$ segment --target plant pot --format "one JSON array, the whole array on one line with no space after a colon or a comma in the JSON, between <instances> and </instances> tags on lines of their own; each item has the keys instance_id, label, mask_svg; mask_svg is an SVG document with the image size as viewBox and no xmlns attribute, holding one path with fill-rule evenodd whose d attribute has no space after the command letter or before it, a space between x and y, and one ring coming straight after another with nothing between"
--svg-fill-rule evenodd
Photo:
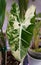
<instances>
[{"instance_id":1,"label":"plant pot","mask_svg":"<svg viewBox=\"0 0 41 65\"><path fill-rule=\"evenodd\" d=\"M41 52L38 53L38 52L31 51L33 50L29 48L28 51L28 59L29 65L41 65Z\"/></svg>"}]
</instances>

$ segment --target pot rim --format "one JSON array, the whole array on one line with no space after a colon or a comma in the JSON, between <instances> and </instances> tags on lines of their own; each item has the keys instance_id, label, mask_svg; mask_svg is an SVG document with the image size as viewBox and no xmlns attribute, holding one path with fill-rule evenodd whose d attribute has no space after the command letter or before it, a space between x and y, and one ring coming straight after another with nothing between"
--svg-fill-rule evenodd
<instances>
[{"instance_id":1,"label":"pot rim","mask_svg":"<svg viewBox=\"0 0 41 65\"><path fill-rule=\"evenodd\" d=\"M32 51L29 47L28 49L28 54L32 57L36 59L37 59L41 60L41 52L36 52Z\"/></svg>"}]
</instances>

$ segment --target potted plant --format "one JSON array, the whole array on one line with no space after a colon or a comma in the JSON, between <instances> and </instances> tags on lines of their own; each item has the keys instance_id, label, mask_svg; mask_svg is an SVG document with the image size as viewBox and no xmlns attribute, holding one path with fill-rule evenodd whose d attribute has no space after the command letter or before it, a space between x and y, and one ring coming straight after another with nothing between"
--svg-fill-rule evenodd
<instances>
[{"instance_id":1,"label":"potted plant","mask_svg":"<svg viewBox=\"0 0 41 65\"><path fill-rule=\"evenodd\" d=\"M41 21L38 21L35 25L35 27L33 31L33 38L31 42L31 45L28 50L28 61L30 65L41 65Z\"/></svg>"},{"instance_id":2,"label":"potted plant","mask_svg":"<svg viewBox=\"0 0 41 65\"><path fill-rule=\"evenodd\" d=\"M26 19L20 18L20 10L18 4L14 3L12 6L9 16L9 22L7 30L7 34L9 41L10 46L12 54L15 58L17 60L21 62L22 60L23 58L24 60L25 55L26 57L28 47L30 43L30 41L32 37L32 33L34 26L33 22L35 21L31 22L33 21L30 22L31 18L32 20L35 19L35 10L36 10L35 6L32 5L30 8L28 8L24 16L25 18ZM28 12L29 12L29 13L28 14ZM22 20L21 21L21 19L22 19ZM28 39L28 37L29 37L29 38Z\"/></svg>"}]
</instances>

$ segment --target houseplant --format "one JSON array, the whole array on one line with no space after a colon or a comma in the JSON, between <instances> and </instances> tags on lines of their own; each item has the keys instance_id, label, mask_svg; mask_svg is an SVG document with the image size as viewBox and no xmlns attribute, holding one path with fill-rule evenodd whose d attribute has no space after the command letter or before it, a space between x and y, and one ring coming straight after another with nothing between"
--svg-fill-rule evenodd
<instances>
[{"instance_id":1,"label":"houseplant","mask_svg":"<svg viewBox=\"0 0 41 65\"><path fill-rule=\"evenodd\" d=\"M31 45L28 50L28 60L30 65L41 65L41 21L38 21L35 25L35 27L33 31L33 40L31 41Z\"/></svg>"},{"instance_id":2,"label":"houseplant","mask_svg":"<svg viewBox=\"0 0 41 65\"><path fill-rule=\"evenodd\" d=\"M11 48L12 54L19 61L21 62L23 58L26 56L27 53L27 49L30 43L29 41L32 39L32 31L34 27L34 24L33 23L34 23L34 21L33 22L32 21L30 22L30 20L32 20L35 19L35 9L36 9L35 6L32 5L30 8L27 9L27 11L26 11L25 16L24 15L25 19L23 20L20 19L20 10L19 10L19 6L15 3L12 5L12 8L9 16L9 24L8 24L8 28L7 28L7 36L8 36L9 42L10 43L10 48ZM29 36L29 39L28 39L28 36ZM30 28L32 29L30 30ZM30 12L28 13L28 12ZM26 38L27 37L27 39ZM28 40L27 39L28 39Z\"/></svg>"},{"instance_id":3,"label":"houseplant","mask_svg":"<svg viewBox=\"0 0 41 65\"><path fill-rule=\"evenodd\" d=\"M19 17L19 10L18 9L14 9L13 14L12 13L10 13L9 26L8 26L8 29L7 29L8 31L7 31L7 35L10 43L10 47L11 47L12 54L15 58L16 59L21 62L23 58L26 56L27 53L27 49L29 45L32 38L32 34L35 40L35 46L34 49L32 49L33 45L32 45L30 50L28 50L28 60L30 57L29 57L29 53L33 52L33 51L36 52L37 51L37 52L41 52L41 49L40 49L37 51L38 48L38 41L36 41L36 37L38 39L38 37L36 36L37 32L35 34L33 34L33 30L35 28L34 33L36 29L38 29L37 31L39 31L39 29L38 29L40 27L41 22L40 23L37 23L39 25L39 27L38 26L36 26L36 24L35 24L35 14L34 13L35 12L35 7L34 6L30 7L30 9L27 10L26 14L25 14L25 20L21 21ZM41 65L41 60L39 60ZM14 4L15 5L15 8L16 8L16 5ZM30 50L33 50L30 52ZM39 58L41 57L40 55ZM2 23L2 25L4 24ZM17 27L15 25L17 25ZM17 35L16 33L18 33ZM17 37L19 37L18 39ZM26 39L27 36L27 39ZM37 43L37 46L36 43ZM16 10L18 10L16 11ZM18 14L16 15L16 14ZM4 16L6 16L4 15ZM28 23L30 23L28 24ZM39 32L39 33L41 33ZM14 33L12 34L12 33ZM16 40L17 39L17 41ZM13 47L12 46L13 45ZM16 55L18 55L16 56ZM14 6L13 6L14 7ZM32 10L31 9L32 9ZM29 13L28 13L29 12ZM3 19L2 19L3 20ZM17 23L17 24L16 23ZM10 27L11 26L11 27ZM38 27L38 28L37 28ZM15 34L16 34L16 35ZM14 36L14 37L13 37ZM29 38L28 37L29 37ZM15 42L16 41L16 42ZM17 43L17 44L16 44ZM14 51L14 52L13 52ZM32 61L33 62L33 61ZM30 63L31 64L31 63ZM38 65L39 65L39 64Z\"/></svg>"}]
</instances>

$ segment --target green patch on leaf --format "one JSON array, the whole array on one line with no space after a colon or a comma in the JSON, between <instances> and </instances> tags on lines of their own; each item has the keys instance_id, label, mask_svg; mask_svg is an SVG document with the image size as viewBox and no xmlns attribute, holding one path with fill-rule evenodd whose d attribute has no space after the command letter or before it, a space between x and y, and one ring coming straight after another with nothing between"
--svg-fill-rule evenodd
<instances>
[{"instance_id":1,"label":"green patch on leaf","mask_svg":"<svg viewBox=\"0 0 41 65\"><path fill-rule=\"evenodd\" d=\"M34 16L31 20L30 22L33 23L35 23L35 17L37 16Z\"/></svg>"},{"instance_id":2,"label":"green patch on leaf","mask_svg":"<svg viewBox=\"0 0 41 65\"><path fill-rule=\"evenodd\" d=\"M21 39L21 46L19 47L21 47L20 51L21 57L22 59L27 53L27 51L31 41L33 34L33 30L35 26L36 25L32 24L28 26L26 30L25 28L25 32L22 28Z\"/></svg>"}]
</instances>

